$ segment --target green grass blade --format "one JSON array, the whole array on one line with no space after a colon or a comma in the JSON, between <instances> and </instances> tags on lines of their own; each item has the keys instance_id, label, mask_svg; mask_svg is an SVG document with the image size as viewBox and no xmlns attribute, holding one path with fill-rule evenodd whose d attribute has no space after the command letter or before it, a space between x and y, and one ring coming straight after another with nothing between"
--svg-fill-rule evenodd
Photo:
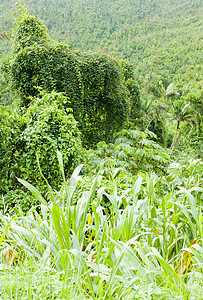
<instances>
[{"instance_id":1,"label":"green grass blade","mask_svg":"<svg viewBox=\"0 0 203 300\"><path fill-rule=\"evenodd\" d=\"M48 207L48 203L46 201L42 196L40 192L31 184L24 180L17 178L20 183L24 185L24 186L30 190L37 200L40 200L38 201Z\"/></svg>"}]
</instances>

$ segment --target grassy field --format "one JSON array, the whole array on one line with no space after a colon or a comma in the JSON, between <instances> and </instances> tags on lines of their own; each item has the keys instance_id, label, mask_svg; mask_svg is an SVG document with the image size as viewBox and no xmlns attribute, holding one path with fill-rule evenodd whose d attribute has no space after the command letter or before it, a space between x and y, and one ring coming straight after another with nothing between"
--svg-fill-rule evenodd
<instances>
[{"instance_id":1,"label":"grassy field","mask_svg":"<svg viewBox=\"0 0 203 300\"><path fill-rule=\"evenodd\" d=\"M99 172L92 170L92 176L80 174L82 166L76 168L70 179L66 180L63 170L62 155L58 152L59 163L63 179L63 185L58 192L52 190L48 184L47 188L48 192L45 198L30 184L22 180L19 181L30 190L41 204L37 208L33 208L25 215L19 211L11 214L1 212L0 243L1 254L0 289L1 299L202 299L203 295L202 278L203 259L202 194L202 177L203 163L199 160L191 160L187 162L173 163L167 167L167 174L159 176L152 172L141 172L135 175L125 173L125 169L114 168L111 161L103 161L99 166Z\"/></svg>"}]
</instances>

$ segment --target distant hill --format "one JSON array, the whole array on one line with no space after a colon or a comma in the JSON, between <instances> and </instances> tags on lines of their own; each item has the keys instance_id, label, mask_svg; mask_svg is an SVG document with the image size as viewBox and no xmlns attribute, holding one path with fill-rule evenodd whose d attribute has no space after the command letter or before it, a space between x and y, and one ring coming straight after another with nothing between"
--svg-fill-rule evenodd
<instances>
[{"instance_id":1,"label":"distant hill","mask_svg":"<svg viewBox=\"0 0 203 300\"><path fill-rule=\"evenodd\" d=\"M148 84L150 73L151 75L151 82L150 93L154 96L158 95L158 87L160 79L165 87L173 81L177 81L181 85L192 85L199 89L202 83L202 63L203 43L202 39L203 27L203 9L201 0L76 0L25 0L24 3L32 14L37 15L44 20L50 34L55 40L64 42L68 44L70 48L81 48L85 50L91 49L108 52L116 57L128 60L135 65L136 76L144 91ZM15 10L15 4L16 0L1 0L0 7L0 22L1 30L12 30L14 17L11 12ZM1 55L10 47L8 42L0 43Z\"/></svg>"}]
</instances>

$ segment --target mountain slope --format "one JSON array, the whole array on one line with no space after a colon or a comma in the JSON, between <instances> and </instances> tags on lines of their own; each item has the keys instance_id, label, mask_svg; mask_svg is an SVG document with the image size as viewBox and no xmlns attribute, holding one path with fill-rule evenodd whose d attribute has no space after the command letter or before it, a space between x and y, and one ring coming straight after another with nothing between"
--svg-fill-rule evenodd
<instances>
[{"instance_id":1,"label":"mountain slope","mask_svg":"<svg viewBox=\"0 0 203 300\"><path fill-rule=\"evenodd\" d=\"M135 66L137 78L145 91L148 84L149 77L151 71L151 86L156 87L161 79L165 87L175 80L180 84L201 87L202 65L202 34L203 30L202 7L202 1L192 0L109 0L80 0L76 1L66 0L26 0L24 2L31 13L37 15L44 20L52 37L57 40L65 42L72 48L76 48L100 50L112 53L116 57L129 60ZM15 10L15 0L2 0L0 6L0 23L3 30L12 30L12 11ZM157 89L151 87L151 94L156 95Z\"/></svg>"}]
</instances>

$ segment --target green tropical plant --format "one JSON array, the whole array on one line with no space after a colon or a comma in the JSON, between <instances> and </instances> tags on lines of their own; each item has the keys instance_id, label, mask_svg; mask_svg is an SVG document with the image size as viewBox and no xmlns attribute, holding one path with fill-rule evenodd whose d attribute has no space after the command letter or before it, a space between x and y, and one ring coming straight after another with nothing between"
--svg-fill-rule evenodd
<instances>
[{"instance_id":1,"label":"green tropical plant","mask_svg":"<svg viewBox=\"0 0 203 300\"><path fill-rule=\"evenodd\" d=\"M89 149L85 155L84 160L87 165L87 170L99 170L99 166L102 161L107 159L109 166L103 169L103 172L108 176L112 177L111 167L120 169L124 173L128 176L127 174L135 174L140 171L154 171L158 173L165 174L166 172L166 167L170 161L170 152L152 140L152 139L156 137L154 133L147 130L143 132L139 130L129 130L125 129L115 135L115 140L114 144L106 144L105 142L101 142L97 144L97 148L95 150Z\"/></svg>"},{"instance_id":2,"label":"green tropical plant","mask_svg":"<svg viewBox=\"0 0 203 300\"><path fill-rule=\"evenodd\" d=\"M32 209L27 216L12 217L1 214L1 250L6 248L18 254L25 263L30 257L35 260L66 274L64 278L72 278L81 291L91 299L143 299L149 297L171 298L184 297L190 298L194 297L201 298L202 294L202 233L202 180L199 176L202 171L202 161L190 161L187 165L169 166L168 175L159 177L155 174L142 174L135 179L133 185L125 190L121 189L119 183L119 175L111 179L111 190L106 186L107 182L102 181L102 176L98 174L91 179L90 189L86 190L86 184L79 173L82 167L76 168L70 179L66 180L63 167L62 154L58 152L58 159L64 185L58 193L54 194L49 184L47 185L49 192L49 196L46 200L35 187L23 180L19 179L22 184L31 191L41 203L41 214ZM102 202L104 197L109 199L109 206L104 206Z\"/></svg>"},{"instance_id":3,"label":"green tropical plant","mask_svg":"<svg viewBox=\"0 0 203 300\"><path fill-rule=\"evenodd\" d=\"M13 201L13 207L16 203L17 199L12 198L10 190L15 191L19 186L16 177L20 177L28 180L43 187L44 181L41 176L41 172L54 188L60 184L61 180L61 175L58 166L58 162L56 154L57 148L64 154L64 167L66 174L70 174L77 164L81 161L82 146L80 134L75 120L70 109L65 110L63 104L68 99L60 93L53 92L49 94L41 92L40 96L32 100L32 104L22 116L19 111L9 112L1 111L0 138L0 142L1 152L0 157L1 169L0 173L1 187L1 193L8 194L5 198L10 205ZM37 154L41 167L41 171L39 168L36 156ZM30 199L30 205L33 205L33 201Z\"/></svg>"},{"instance_id":4,"label":"green tropical plant","mask_svg":"<svg viewBox=\"0 0 203 300\"><path fill-rule=\"evenodd\" d=\"M175 148L175 150L178 146L181 136L180 123L185 122L191 123L195 121L195 116L196 118L195 111L191 108L190 104L185 102L184 99L179 99L175 98L175 96L179 96L179 93L173 88L173 84L170 84L167 88L165 96L166 96L169 103L168 103L170 110L169 114L169 119L177 121L176 122L176 128L172 144L171 145L171 149Z\"/></svg>"}]
</instances>

